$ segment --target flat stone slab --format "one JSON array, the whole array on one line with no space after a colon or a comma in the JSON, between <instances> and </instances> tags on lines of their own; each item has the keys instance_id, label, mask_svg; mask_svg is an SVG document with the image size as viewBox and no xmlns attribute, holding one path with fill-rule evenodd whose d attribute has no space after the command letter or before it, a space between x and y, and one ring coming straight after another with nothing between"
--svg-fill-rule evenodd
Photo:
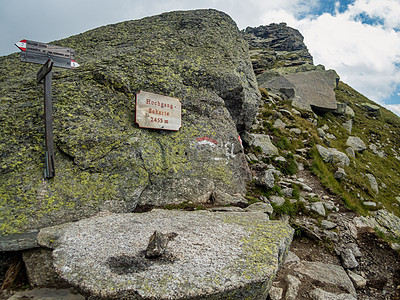
<instances>
[{"instance_id":1,"label":"flat stone slab","mask_svg":"<svg viewBox=\"0 0 400 300\"><path fill-rule=\"evenodd\" d=\"M0 250L1 252L6 251L18 251L36 248L40 246L37 244L37 240L36 238L38 234L37 230L27 232L23 233L19 233L6 236L0 236Z\"/></svg>"},{"instance_id":2,"label":"flat stone slab","mask_svg":"<svg viewBox=\"0 0 400 300\"><path fill-rule=\"evenodd\" d=\"M134 299L265 299L274 277L287 254L293 235L293 229L288 225L279 221L269 221L266 214L255 212L226 213L203 211L188 212L182 211L154 210L148 213L136 214L114 214L86 219L64 226L53 251L54 265L60 276L74 286L93 296L115 299L125 298ZM165 234L176 233L175 238L169 242L163 256L157 259L145 259L144 252L155 229ZM46 228L46 236L58 236L50 233L51 228Z\"/></svg>"},{"instance_id":3,"label":"flat stone slab","mask_svg":"<svg viewBox=\"0 0 400 300\"><path fill-rule=\"evenodd\" d=\"M15 293L15 294L7 300L21 300L25 299L36 300L85 300L84 296L78 294L74 294L68 289L59 289L41 288L30 290Z\"/></svg>"},{"instance_id":4,"label":"flat stone slab","mask_svg":"<svg viewBox=\"0 0 400 300\"><path fill-rule=\"evenodd\" d=\"M261 87L268 88L275 90L279 90L288 96L294 98L292 105L297 108L304 109L310 111L314 108L318 110L329 111L335 111L337 108L337 103L334 90L338 81L338 76L335 71L330 70L326 71L322 70L314 70L312 71L295 73L291 74L285 74L270 80L260 85ZM292 89L293 97L287 92Z\"/></svg>"},{"instance_id":5,"label":"flat stone slab","mask_svg":"<svg viewBox=\"0 0 400 300\"><path fill-rule=\"evenodd\" d=\"M353 296L356 296L356 291L353 285L351 280L347 274L343 267L337 265L327 264L319 262L314 262L302 261L294 270L298 272L303 275L307 276L325 286L331 286L340 288L340 289L349 293Z\"/></svg>"}]
</instances>

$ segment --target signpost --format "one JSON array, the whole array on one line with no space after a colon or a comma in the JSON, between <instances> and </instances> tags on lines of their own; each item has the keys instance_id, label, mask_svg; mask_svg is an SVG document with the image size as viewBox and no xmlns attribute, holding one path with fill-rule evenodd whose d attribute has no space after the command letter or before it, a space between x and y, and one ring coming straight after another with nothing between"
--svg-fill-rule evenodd
<instances>
[{"instance_id":1,"label":"signpost","mask_svg":"<svg viewBox=\"0 0 400 300\"><path fill-rule=\"evenodd\" d=\"M49 58L52 59L55 67L69 68L74 68L79 67L79 64L74 61L75 55L75 51L72 49L48 44L24 39L20 41L15 44L21 51L21 61L42 64L46 63Z\"/></svg>"},{"instance_id":2,"label":"signpost","mask_svg":"<svg viewBox=\"0 0 400 300\"><path fill-rule=\"evenodd\" d=\"M71 69L79 66L79 64L74 61L75 51L71 49L28 40L21 40L15 44L21 51L21 61L42 64L44 64L37 74L37 83L40 83L44 78L44 102L45 144L46 148L45 157L45 163L44 178L51 178L55 176L54 142L53 134L52 111L52 95L51 91L52 85L52 66Z\"/></svg>"},{"instance_id":3,"label":"signpost","mask_svg":"<svg viewBox=\"0 0 400 300\"><path fill-rule=\"evenodd\" d=\"M181 104L179 99L156 94L142 91L140 91L136 96L136 123L142 128L147 128L169 130L178 131L181 126Z\"/></svg>"}]
</instances>

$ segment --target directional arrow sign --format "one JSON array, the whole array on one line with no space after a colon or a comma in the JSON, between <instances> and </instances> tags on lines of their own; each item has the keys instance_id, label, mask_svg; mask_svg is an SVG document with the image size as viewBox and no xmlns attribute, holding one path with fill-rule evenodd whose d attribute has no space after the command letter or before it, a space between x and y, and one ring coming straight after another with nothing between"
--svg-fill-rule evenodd
<instances>
[{"instance_id":1,"label":"directional arrow sign","mask_svg":"<svg viewBox=\"0 0 400 300\"><path fill-rule=\"evenodd\" d=\"M21 51L21 61L41 64L45 64L48 60L48 59L52 59L53 63L55 67L70 68L74 68L79 67L79 64L74 61L75 55L75 51L72 49L29 40L23 39L15 44Z\"/></svg>"}]
</instances>

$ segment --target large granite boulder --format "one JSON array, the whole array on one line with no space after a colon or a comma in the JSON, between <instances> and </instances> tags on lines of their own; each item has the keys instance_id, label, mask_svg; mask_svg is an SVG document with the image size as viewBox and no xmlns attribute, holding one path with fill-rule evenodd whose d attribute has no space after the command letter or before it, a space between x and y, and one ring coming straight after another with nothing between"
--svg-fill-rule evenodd
<instances>
[{"instance_id":1,"label":"large granite boulder","mask_svg":"<svg viewBox=\"0 0 400 300\"><path fill-rule=\"evenodd\" d=\"M332 70L325 71L317 69L308 71L284 74L279 74L279 72L273 70L270 76L262 75L262 82L260 86L267 89L280 92L292 99L292 105L297 108L309 111L324 112L337 112L338 106L334 90L338 83L339 78L336 72Z\"/></svg>"},{"instance_id":2,"label":"large granite boulder","mask_svg":"<svg viewBox=\"0 0 400 300\"><path fill-rule=\"evenodd\" d=\"M44 159L43 90L36 83L36 74L40 66L20 62L19 55L15 54L0 58L0 157L0 203L1 209L0 233L7 234L84 218L106 209L116 212L131 212L139 204L161 205L186 201L198 202L207 200L215 189L233 194L243 193L250 175L238 133L249 128L255 116L260 96L248 53L248 47L234 21L224 13L214 10L196 10L166 13L156 16L102 27L53 43L57 45L74 48L76 52L76 60L81 66L75 70L55 69L53 77L53 105L56 175L52 180L43 180ZM139 128L135 123L135 96L140 90L178 98L182 105L182 126L178 132Z\"/></svg>"},{"instance_id":3,"label":"large granite boulder","mask_svg":"<svg viewBox=\"0 0 400 300\"><path fill-rule=\"evenodd\" d=\"M58 226L40 231L38 239L43 247L54 247L53 255L55 268L59 275L69 283L90 295L110 299L265 299L274 277L287 254L294 232L290 226L280 221L269 221L267 214L254 212L248 213L214 213L206 211L189 212L179 211L154 210L148 213L136 214L112 214L94 217L65 225L62 229ZM144 253L149 242L149 238L156 230L174 237L168 244L163 255L156 259L146 259Z\"/></svg>"}]
</instances>

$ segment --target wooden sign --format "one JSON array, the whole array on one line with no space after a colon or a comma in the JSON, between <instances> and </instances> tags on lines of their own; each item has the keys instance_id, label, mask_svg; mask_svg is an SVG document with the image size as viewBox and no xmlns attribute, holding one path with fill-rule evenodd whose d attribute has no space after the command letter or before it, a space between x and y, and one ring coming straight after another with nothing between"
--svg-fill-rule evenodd
<instances>
[{"instance_id":1,"label":"wooden sign","mask_svg":"<svg viewBox=\"0 0 400 300\"><path fill-rule=\"evenodd\" d=\"M79 67L78 63L74 61L75 55L75 49L67 48L49 44L23 39L15 44L21 51L21 61L26 62L42 64L46 63L48 59L52 59L54 67L70 68L74 68Z\"/></svg>"},{"instance_id":2,"label":"wooden sign","mask_svg":"<svg viewBox=\"0 0 400 300\"><path fill-rule=\"evenodd\" d=\"M169 130L178 131L181 126L181 104L179 99L143 91L140 91L136 96L136 123L142 128L147 128Z\"/></svg>"}]
</instances>

